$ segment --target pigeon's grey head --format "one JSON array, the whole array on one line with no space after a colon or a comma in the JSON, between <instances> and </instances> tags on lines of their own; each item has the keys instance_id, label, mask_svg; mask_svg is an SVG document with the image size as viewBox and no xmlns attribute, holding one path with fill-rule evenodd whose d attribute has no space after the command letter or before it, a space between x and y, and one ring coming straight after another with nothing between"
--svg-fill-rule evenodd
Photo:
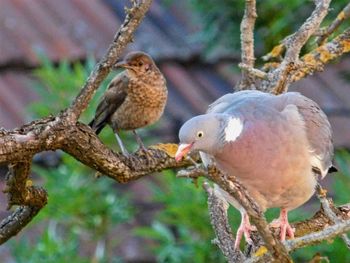
<instances>
[{"instance_id":1,"label":"pigeon's grey head","mask_svg":"<svg viewBox=\"0 0 350 263\"><path fill-rule=\"evenodd\" d=\"M198 150L214 155L226 143L236 139L242 131L243 125L240 119L229 116L225 114L207 114L194 117L186 122L181 128L179 132L179 137L180 143L175 158L177 161L182 159L182 157L192 150Z\"/></svg>"}]
</instances>

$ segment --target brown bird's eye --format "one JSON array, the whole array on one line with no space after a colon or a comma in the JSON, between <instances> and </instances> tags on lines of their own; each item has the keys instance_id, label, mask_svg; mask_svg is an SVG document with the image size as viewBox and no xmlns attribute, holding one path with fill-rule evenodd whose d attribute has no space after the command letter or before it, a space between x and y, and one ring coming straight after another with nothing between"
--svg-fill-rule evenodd
<instances>
[{"instance_id":1,"label":"brown bird's eye","mask_svg":"<svg viewBox=\"0 0 350 263\"><path fill-rule=\"evenodd\" d=\"M201 131L200 130L197 134L198 139L199 138L203 137L204 133Z\"/></svg>"}]
</instances>

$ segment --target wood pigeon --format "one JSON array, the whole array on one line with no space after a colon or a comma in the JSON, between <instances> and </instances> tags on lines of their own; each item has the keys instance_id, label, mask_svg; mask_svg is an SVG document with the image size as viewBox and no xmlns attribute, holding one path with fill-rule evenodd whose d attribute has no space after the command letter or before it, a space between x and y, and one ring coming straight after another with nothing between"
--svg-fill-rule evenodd
<instances>
[{"instance_id":1,"label":"wood pigeon","mask_svg":"<svg viewBox=\"0 0 350 263\"><path fill-rule=\"evenodd\" d=\"M258 91L247 90L225 95L210 105L206 114L194 117L186 122L179 131L180 144L175 157L178 161L190 151L199 150L204 164L213 160L221 170L237 177L244 185L263 211L269 208L281 208L279 220L275 221L274 226L280 228L280 240L285 240L287 234L293 239L294 231L288 221L287 212L306 203L314 193L317 180L317 176L324 177L332 167L333 147L331 126L325 114L315 102L297 92L288 92L278 96ZM251 242L249 234L253 227L246 212L233 197L216 185L217 193L241 212L242 220L236 235L235 247L238 248L243 233L247 242Z\"/></svg>"}]
</instances>

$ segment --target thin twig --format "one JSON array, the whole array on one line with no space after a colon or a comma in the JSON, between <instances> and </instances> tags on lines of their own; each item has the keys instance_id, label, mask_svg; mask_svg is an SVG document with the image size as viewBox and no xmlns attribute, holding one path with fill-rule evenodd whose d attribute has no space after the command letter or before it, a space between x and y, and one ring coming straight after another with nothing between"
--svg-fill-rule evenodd
<instances>
[{"instance_id":1,"label":"thin twig","mask_svg":"<svg viewBox=\"0 0 350 263\"><path fill-rule=\"evenodd\" d=\"M350 3L348 3L338 15L335 20L331 23L321 36L318 37L316 41L319 46L324 44L327 40L330 35L340 26L342 22L350 17Z\"/></svg>"},{"instance_id":2,"label":"thin twig","mask_svg":"<svg viewBox=\"0 0 350 263\"><path fill-rule=\"evenodd\" d=\"M257 17L256 8L256 0L245 0L245 10L243 18L241 24L240 28L241 34L241 55L242 63L253 69L254 67L255 58L254 53L254 29L255 21ZM239 89L249 89L254 83L254 75L251 75L250 72L243 69L242 72L242 78L239 85Z\"/></svg>"},{"instance_id":3,"label":"thin twig","mask_svg":"<svg viewBox=\"0 0 350 263\"><path fill-rule=\"evenodd\" d=\"M242 63L241 63L237 66L247 72L252 76L256 77L260 79L267 80L269 79L269 73L267 73L261 70L254 68L251 67Z\"/></svg>"}]
</instances>

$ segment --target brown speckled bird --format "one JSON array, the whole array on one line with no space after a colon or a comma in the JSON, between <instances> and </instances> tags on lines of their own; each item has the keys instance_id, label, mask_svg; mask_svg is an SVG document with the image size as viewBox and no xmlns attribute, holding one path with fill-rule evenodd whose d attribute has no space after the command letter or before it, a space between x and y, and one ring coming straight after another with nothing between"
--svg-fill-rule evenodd
<instances>
[{"instance_id":1,"label":"brown speckled bird","mask_svg":"<svg viewBox=\"0 0 350 263\"><path fill-rule=\"evenodd\" d=\"M129 155L118 134L118 130L132 130L140 147L144 149L144 145L134 129L137 129L155 123L162 115L166 104L167 96L166 80L150 56L143 52L138 51L128 53L126 57L115 65L116 68L124 68L126 70L117 75L110 83L97 108L94 119L89 123L90 127L98 134L108 123L113 130L123 155Z\"/></svg>"}]
</instances>

